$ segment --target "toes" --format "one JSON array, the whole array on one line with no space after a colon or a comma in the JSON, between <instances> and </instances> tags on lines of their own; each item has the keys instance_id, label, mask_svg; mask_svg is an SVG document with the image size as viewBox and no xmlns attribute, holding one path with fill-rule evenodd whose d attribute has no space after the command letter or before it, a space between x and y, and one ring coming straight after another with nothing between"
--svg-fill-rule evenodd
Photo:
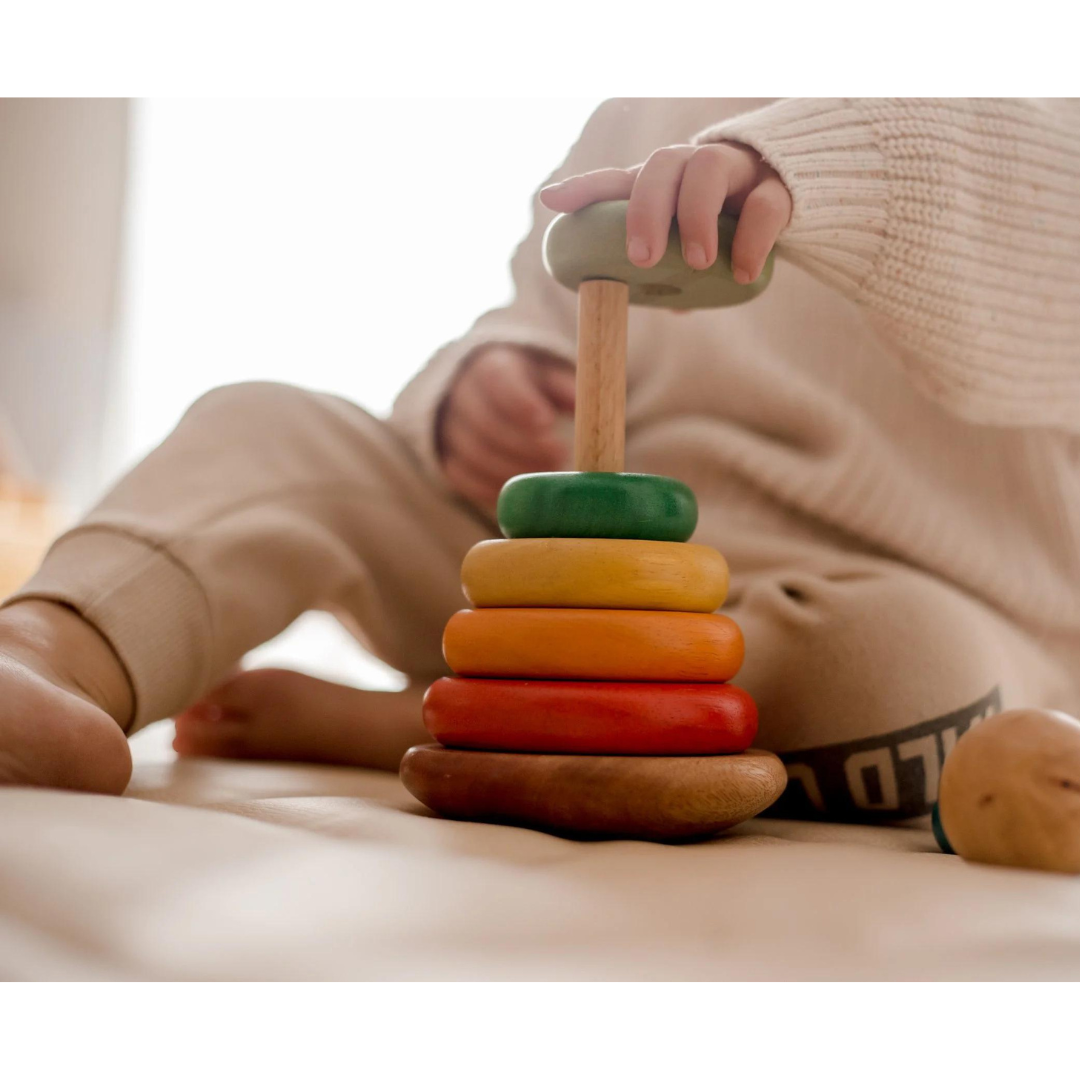
<instances>
[{"instance_id":1,"label":"toes","mask_svg":"<svg viewBox=\"0 0 1080 1080\"><path fill-rule=\"evenodd\" d=\"M176 720L216 723L226 719L243 719L251 714L260 712L265 704L279 697L286 682L297 673L281 669L257 669L249 671L238 670L211 690L199 701L185 710Z\"/></svg>"},{"instance_id":2,"label":"toes","mask_svg":"<svg viewBox=\"0 0 1080 1080\"><path fill-rule=\"evenodd\" d=\"M176 718L173 748L180 756L197 756L235 758L254 757L254 751L250 743L250 725L244 721L224 719L208 722L193 716L194 709Z\"/></svg>"},{"instance_id":3,"label":"toes","mask_svg":"<svg viewBox=\"0 0 1080 1080\"><path fill-rule=\"evenodd\" d=\"M249 677L257 672L236 671L211 690L195 705L188 709L187 713L208 720L221 718L227 713L246 711L252 696L252 683Z\"/></svg>"},{"instance_id":4,"label":"toes","mask_svg":"<svg viewBox=\"0 0 1080 1080\"><path fill-rule=\"evenodd\" d=\"M216 715L228 716L262 710L263 706L279 702L286 696L302 690L309 683L315 681L303 674L289 669L269 668L258 668L234 673L205 695L194 709L205 705L209 714L206 718ZM220 714L216 714L212 707L222 710Z\"/></svg>"},{"instance_id":5,"label":"toes","mask_svg":"<svg viewBox=\"0 0 1080 1080\"><path fill-rule=\"evenodd\" d=\"M214 702L207 697L185 710L177 719L182 719L203 722L216 722L225 718L225 710L223 706Z\"/></svg>"},{"instance_id":6,"label":"toes","mask_svg":"<svg viewBox=\"0 0 1080 1080\"><path fill-rule=\"evenodd\" d=\"M281 715L289 716L290 709L282 707L297 691L302 692L310 677L291 670L267 668L236 672L206 694L203 698L176 717L173 747L179 755L230 758L278 758L286 755L287 747L278 744L288 741L277 722Z\"/></svg>"}]
</instances>

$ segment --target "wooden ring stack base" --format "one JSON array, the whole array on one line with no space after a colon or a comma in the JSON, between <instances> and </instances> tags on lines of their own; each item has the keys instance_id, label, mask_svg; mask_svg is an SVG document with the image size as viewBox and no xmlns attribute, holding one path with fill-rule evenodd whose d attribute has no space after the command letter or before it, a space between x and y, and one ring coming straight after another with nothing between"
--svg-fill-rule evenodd
<instances>
[{"instance_id":1,"label":"wooden ring stack base","mask_svg":"<svg viewBox=\"0 0 1080 1080\"><path fill-rule=\"evenodd\" d=\"M720 553L689 541L698 520L697 500L685 484L674 478L624 472L625 363L628 302L691 308L743 303L765 288L772 264L752 286L738 285L730 273L731 220L718 222L720 258L710 271L691 271L683 261L674 226L667 253L654 268L637 269L625 258L625 203L609 203L556 219L546 235L545 260L554 276L579 294L577 393L575 409L575 472L521 475L506 482L498 501L498 521L506 540L479 543L466 555L462 570L463 589L476 610L460 611L449 620L443 638L444 656L457 677L435 681L424 700L424 722L441 745L415 747L404 756L400 774L407 789L430 809L451 818L516 824L563 833L673 841L709 835L755 816L780 797L787 773L776 755L748 748L757 731L757 707L745 691L727 684L743 662L744 644L739 626L716 610L727 596L728 567Z\"/></svg>"},{"instance_id":2,"label":"wooden ring stack base","mask_svg":"<svg viewBox=\"0 0 1080 1080\"><path fill-rule=\"evenodd\" d=\"M413 747L403 758L401 775L406 788L424 804L449 818L524 825L556 832L667 841L710 835L758 815L778 798L788 781L784 766L776 756L760 749L726 756L625 758L613 756L516 754L454 750L435 745Z\"/></svg>"}]
</instances>

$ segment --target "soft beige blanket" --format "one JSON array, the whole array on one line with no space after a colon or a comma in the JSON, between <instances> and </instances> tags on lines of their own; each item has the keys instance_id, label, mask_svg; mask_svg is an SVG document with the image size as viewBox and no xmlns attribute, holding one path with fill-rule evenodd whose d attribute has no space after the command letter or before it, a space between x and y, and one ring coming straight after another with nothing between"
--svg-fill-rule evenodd
<instances>
[{"instance_id":1,"label":"soft beige blanket","mask_svg":"<svg viewBox=\"0 0 1080 1080\"><path fill-rule=\"evenodd\" d=\"M156 725L135 740L137 767L127 798L119 799L24 789L0 790L0 975L17 979L527 979L1074 979L1080 976L1080 880L972 866L938 853L928 831L756 820L706 844L667 846L634 842L576 842L515 828L442 821L429 816L390 775L334 768L176 760L168 748L170 725Z\"/></svg>"}]
</instances>

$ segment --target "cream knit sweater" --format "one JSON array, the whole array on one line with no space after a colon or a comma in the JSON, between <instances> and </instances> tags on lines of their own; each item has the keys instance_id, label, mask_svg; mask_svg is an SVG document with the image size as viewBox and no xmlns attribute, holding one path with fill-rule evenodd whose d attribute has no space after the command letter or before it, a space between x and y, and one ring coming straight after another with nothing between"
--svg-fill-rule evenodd
<instances>
[{"instance_id":1,"label":"cream knit sweater","mask_svg":"<svg viewBox=\"0 0 1080 1080\"><path fill-rule=\"evenodd\" d=\"M663 144L731 139L751 145L775 168L791 190L795 213L778 246L784 259L764 296L742 308L677 316L648 308L630 311L627 468L676 475L694 487L702 507L698 538L726 552L737 580L763 567L838 568L855 553L889 557L949 581L998 609L1080 667L1080 103L1073 100L794 100L770 103L711 100L614 100L599 107L554 178L604 166L634 164ZM483 342L515 342L573 359L576 298L549 278L540 261L541 236L552 214L537 204L534 226L512 260L517 295L507 307L483 315L466 336L439 352L398 398L391 421L435 471L435 413L464 358Z\"/></svg>"}]
</instances>

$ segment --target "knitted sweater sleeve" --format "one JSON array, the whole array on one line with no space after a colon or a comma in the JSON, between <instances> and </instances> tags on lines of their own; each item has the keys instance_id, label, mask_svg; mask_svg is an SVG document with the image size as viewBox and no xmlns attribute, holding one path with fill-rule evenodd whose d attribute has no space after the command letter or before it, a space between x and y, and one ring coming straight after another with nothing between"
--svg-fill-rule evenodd
<instances>
[{"instance_id":1,"label":"knitted sweater sleeve","mask_svg":"<svg viewBox=\"0 0 1080 1080\"><path fill-rule=\"evenodd\" d=\"M695 136L695 142L734 141L752 146L777 170L793 195L793 217L777 248L788 258L863 306L881 333L890 340L919 388L944 408L970 421L1001 426L1054 427L1080 433L1080 101L929 99L788 99L716 124Z\"/></svg>"}]
</instances>

